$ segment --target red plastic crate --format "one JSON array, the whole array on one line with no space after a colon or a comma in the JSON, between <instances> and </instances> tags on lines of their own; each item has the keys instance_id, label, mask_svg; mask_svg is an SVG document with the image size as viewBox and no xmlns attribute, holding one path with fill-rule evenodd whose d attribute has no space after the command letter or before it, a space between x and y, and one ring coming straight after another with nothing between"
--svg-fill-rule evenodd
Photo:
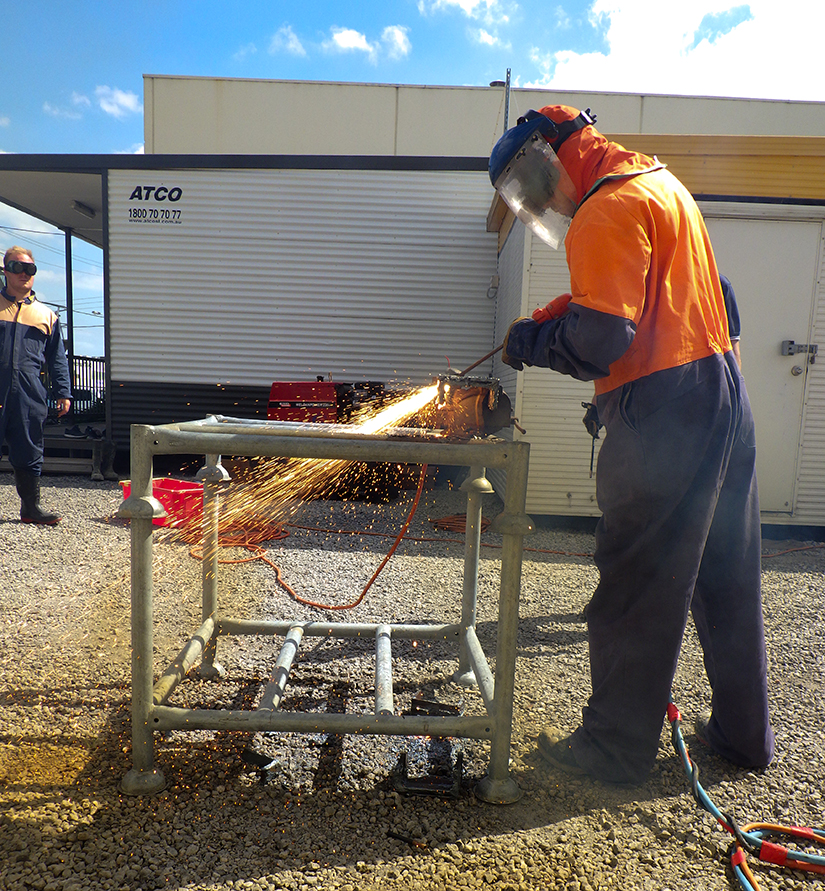
<instances>
[{"instance_id":1,"label":"red plastic crate","mask_svg":"<svg viewBox=\"0 0 825 891\"><path fill-rule=\"evenodd\" d=\"M153 518L153 524L163 526L172 526L179 525L182 521L201 520L203 511L203 484L169 478L153 478L152 494L166 509L168 516L164 518ZM129 497L131 490L130 480L120 481L124 499Z\"/></svg>"}]
</instances>

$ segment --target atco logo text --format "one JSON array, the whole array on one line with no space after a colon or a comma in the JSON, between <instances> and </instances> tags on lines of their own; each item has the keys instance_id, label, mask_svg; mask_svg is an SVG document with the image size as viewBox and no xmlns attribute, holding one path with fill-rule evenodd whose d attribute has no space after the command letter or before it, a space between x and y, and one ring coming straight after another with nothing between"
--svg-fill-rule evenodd
<instances>
[{"instance_id":1,"label":"atco logo text","mask_svg":"<svg viewBox=\"0 0 825 891\"><path fill-rule=\"evenodd\" d=\"M164 186L150 186L136 186L129 197L129 201L147 201L153 199L157 201L166 201L175 202L179 201L182 196L182 189L179 187L173 187L169 189Z\"/></svg>"}]
</instances>

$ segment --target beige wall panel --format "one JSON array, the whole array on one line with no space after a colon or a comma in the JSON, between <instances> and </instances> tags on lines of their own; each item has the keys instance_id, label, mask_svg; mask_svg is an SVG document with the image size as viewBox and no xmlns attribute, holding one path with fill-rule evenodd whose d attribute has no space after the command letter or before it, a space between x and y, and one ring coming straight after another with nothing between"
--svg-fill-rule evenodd
<instances>
[{"instance_id":1,"label":"beige wall panel","mask_svg":"<svg viewBox=\"0 0 825 891\"><path fill-rule=\"evenodd\" d=\"M688 97L658 96L645 96L643 102L641 125L636 130L645 133L723 134L732 135L796 135L825 136L825 103Z\"/></svg>"},{"instance_id":2,"label":"beige wall panel","mask_svg":"<svg viewBox=\"0 0 825 891\"><path fill-rule=\"evenodd\" d=\"M540 91L515 91L511 101L510 124L514 124L518 116L531 108L538 109L546 105L556 104L581 109L589 108L598 117L597 126L601 131L631 132L639 132L642 104L642 97L634 94Z\"/></svg>"},{"instance_id":3,"label":"beige wall panel","mask_svg":"<svg viewBox=\"0 0 825 891\"><path fill-rule=\"evenodd\" d=\"M395 90L360 84L328 84L308 82L261 81L220 78L144 78L153 82L145 91L152 98L145 110L146 153L264 153L330 155L395 155Z\"/></svg>"},{"instance_id":4,"label":"beige wall panel","mask_svg":"<svg viewBox=\"0 0 825 891\"><path fill-rule=\"evenodd\" d=\"M461 87L153 76L144 77L145 145L146 153L248 153L370 155L486 156L504 128L505 89L486 86ZM598 128L604 133L705 134L797 136L825 136L825 103L783 102L633 94L543 91L512 88L510 94L509 125L528 109L556 103L591 109L598 117Z\"/></svg>"},{"instance_id":5,"label":"beige wall panel","mask_svg":"<svg viewBox=\"0 0 825 891\"><path fill-rule=\"evenodd\" d=\"M487 156L504 129L504 89L478 88L401 87L398 91L398 154L414 156ZM511 124L516 122L511 114Z\"/></svg>"}]
</instances>

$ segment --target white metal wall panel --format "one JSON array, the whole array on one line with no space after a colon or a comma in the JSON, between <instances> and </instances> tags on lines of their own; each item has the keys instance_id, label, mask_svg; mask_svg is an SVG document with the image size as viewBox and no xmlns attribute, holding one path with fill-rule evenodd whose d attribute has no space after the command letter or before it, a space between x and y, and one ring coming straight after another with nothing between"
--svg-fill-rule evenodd
<instances>
[{"instance_id":1,"label":"white metal wall panel","mask_svg":"<svg viewBox=\"0 0 825 891\"><path fill-rule=\"evenodd\" d=\"M816 296L822 225L822 208L819 220L758 217L759 208L752 206L745 216L734 216L723 203L708 204L704 210L719 269L730 278L736 293L741 318L743 370L756 424L758 480L763 521L783 523L796 514L800 494L801 446L804 436L804 417L810 374L817 371L803 356L783 356L781 350L782 340L809 343ZM776 208L765 207L775 215Z\"/></svg>"},{"instance_id":2,"label":"white metal wall panel","mask_svg":"<svg viewBox=\"0 0 825 891\"><path fill-rule=\"evenodd\" d=\"M524 371L522 425L527 431L525 438L531 442L531 465L527 510L537 514L591 516L599 515L595 495L595 478L590 478L591 438L582 424L584 410L581 403L593 400L593 385L545 369L531 368ZM531 238L530 267L527 313L570 290L570 279L564 250L553 250L536 238Z\"/></svg>"},{"instance_id":3,"label":"white metal wall panel","mask_svg":"<svg viewBox=\"0 0 825 891\"><path fill-rule=\"evenodd\" d=\"M803 525L825 525L825 236L820 243L820 256L815 303L811 333L811 342L818 344L820 352L814 363L807 365L807 384L805 409L803 417L794 522Z\"/></svg>"},{"instance_id":4,"label":"white metal wall panel","mask_svg":"<svg viewBox=\"0 0 825 891\"><path fill-rule=\"evenodd\" d=\"M494 338L496 345L502 343L512 321L523 314L526 300L526 286L525 242L530 234L522 224L513 227L499 256L498 268L499 284L495 304L495 334ZM501 356L497 355L494 361L494 372L511 399L516 415L520 410L520 378L518 372L501 361Z\"/></svg>"},{"instance_id":5,"label":"white metal wall panel","mask_svg":"<svg viewBox=\"0 0 825 891\"><path fill-rule=\"evenodd\" d=\"M306 379L319 373L339 380L362 379L424 383L447 367L464 368L491 349L495 303L486 296L496 264L496 237L484 228L491 195L486 173L443 171L263 170L214 169L147 172L112 171L109 178L110 322L112 376L113 380L259 385L280 379ZM135 189L162 185L161 201ZM177 202L168 200L173 188L181 189Z\"/></svg>"},{"instance_id":6,"label":"white metal wall panel","mask_svg":"<svg viewBox=\"0 0 825 891\"><path fill-rule=\"evenodd\" d=\"M530 235L522 224L513 226L499 255L497 271L499 281L495 303L495 345L501 344L512 321L523 314L526 287L525 240ZM500 382L511 401L514 416L519 418L521 410L522 376L516 370L502 362L499 353L493 360L492 373ZM506 472L498 470L490 470L487 475L497 492L503 497L506 487ZM519 437L513 429L500 431L497 435L503 438Z\"/></svg>"},{"instance_id":7,"label":"white metal wall panel","mask_svg":"<svg viewBox=\"0 0 825 891\"><path fill-rule=\"evenodd\" d=\"M599 512L595 497L595 479L590 478L591 439L582 423L584 411L580 403L593 400L593 386L542 368L526 368L519 374L497 361L495 372L513 402L515 413L526 434L514 433L515 437L531 442L530 469L527 497L527 511L540 515L596 516ZM501 343L509 325L516 317L529 315L535 308L570 290L569 274L564 251L553 251L517 222L509 235L499 258L500 287L497 304L496 342ZM497 490L503 491L504 481L492 473L491 478Z\"/></svg>"}]
</instances>

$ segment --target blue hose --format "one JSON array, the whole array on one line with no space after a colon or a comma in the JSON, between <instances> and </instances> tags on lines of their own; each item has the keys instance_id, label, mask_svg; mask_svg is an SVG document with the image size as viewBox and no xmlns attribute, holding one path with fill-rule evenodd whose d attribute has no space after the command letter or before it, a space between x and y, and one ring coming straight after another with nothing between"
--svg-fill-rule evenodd
<instances>
[{"instance_id":1,"label":"blue hose","mask_svg":"<svg viewBox=\"0 0 825 891\"><path fill-rule=\"evenodd\" d=\"M729 814L722 813L712 801L698 780L699 768L691 761L681 730L681 714L671 699L667 711L667 717L671 724L673 745L680 757L691 786L693 796L699 806L711 814L734 838L729 851L733 873L742 888L746 891L760 891L743 858L746 851L764 861L817 873L825 873L825 857L797 850L788 849L768 840L777 837L789 837L805 839L815 844L825 844L825 830L795 827L767 826L758 824L742 829Z\"/></svg>"}]
</instances>

